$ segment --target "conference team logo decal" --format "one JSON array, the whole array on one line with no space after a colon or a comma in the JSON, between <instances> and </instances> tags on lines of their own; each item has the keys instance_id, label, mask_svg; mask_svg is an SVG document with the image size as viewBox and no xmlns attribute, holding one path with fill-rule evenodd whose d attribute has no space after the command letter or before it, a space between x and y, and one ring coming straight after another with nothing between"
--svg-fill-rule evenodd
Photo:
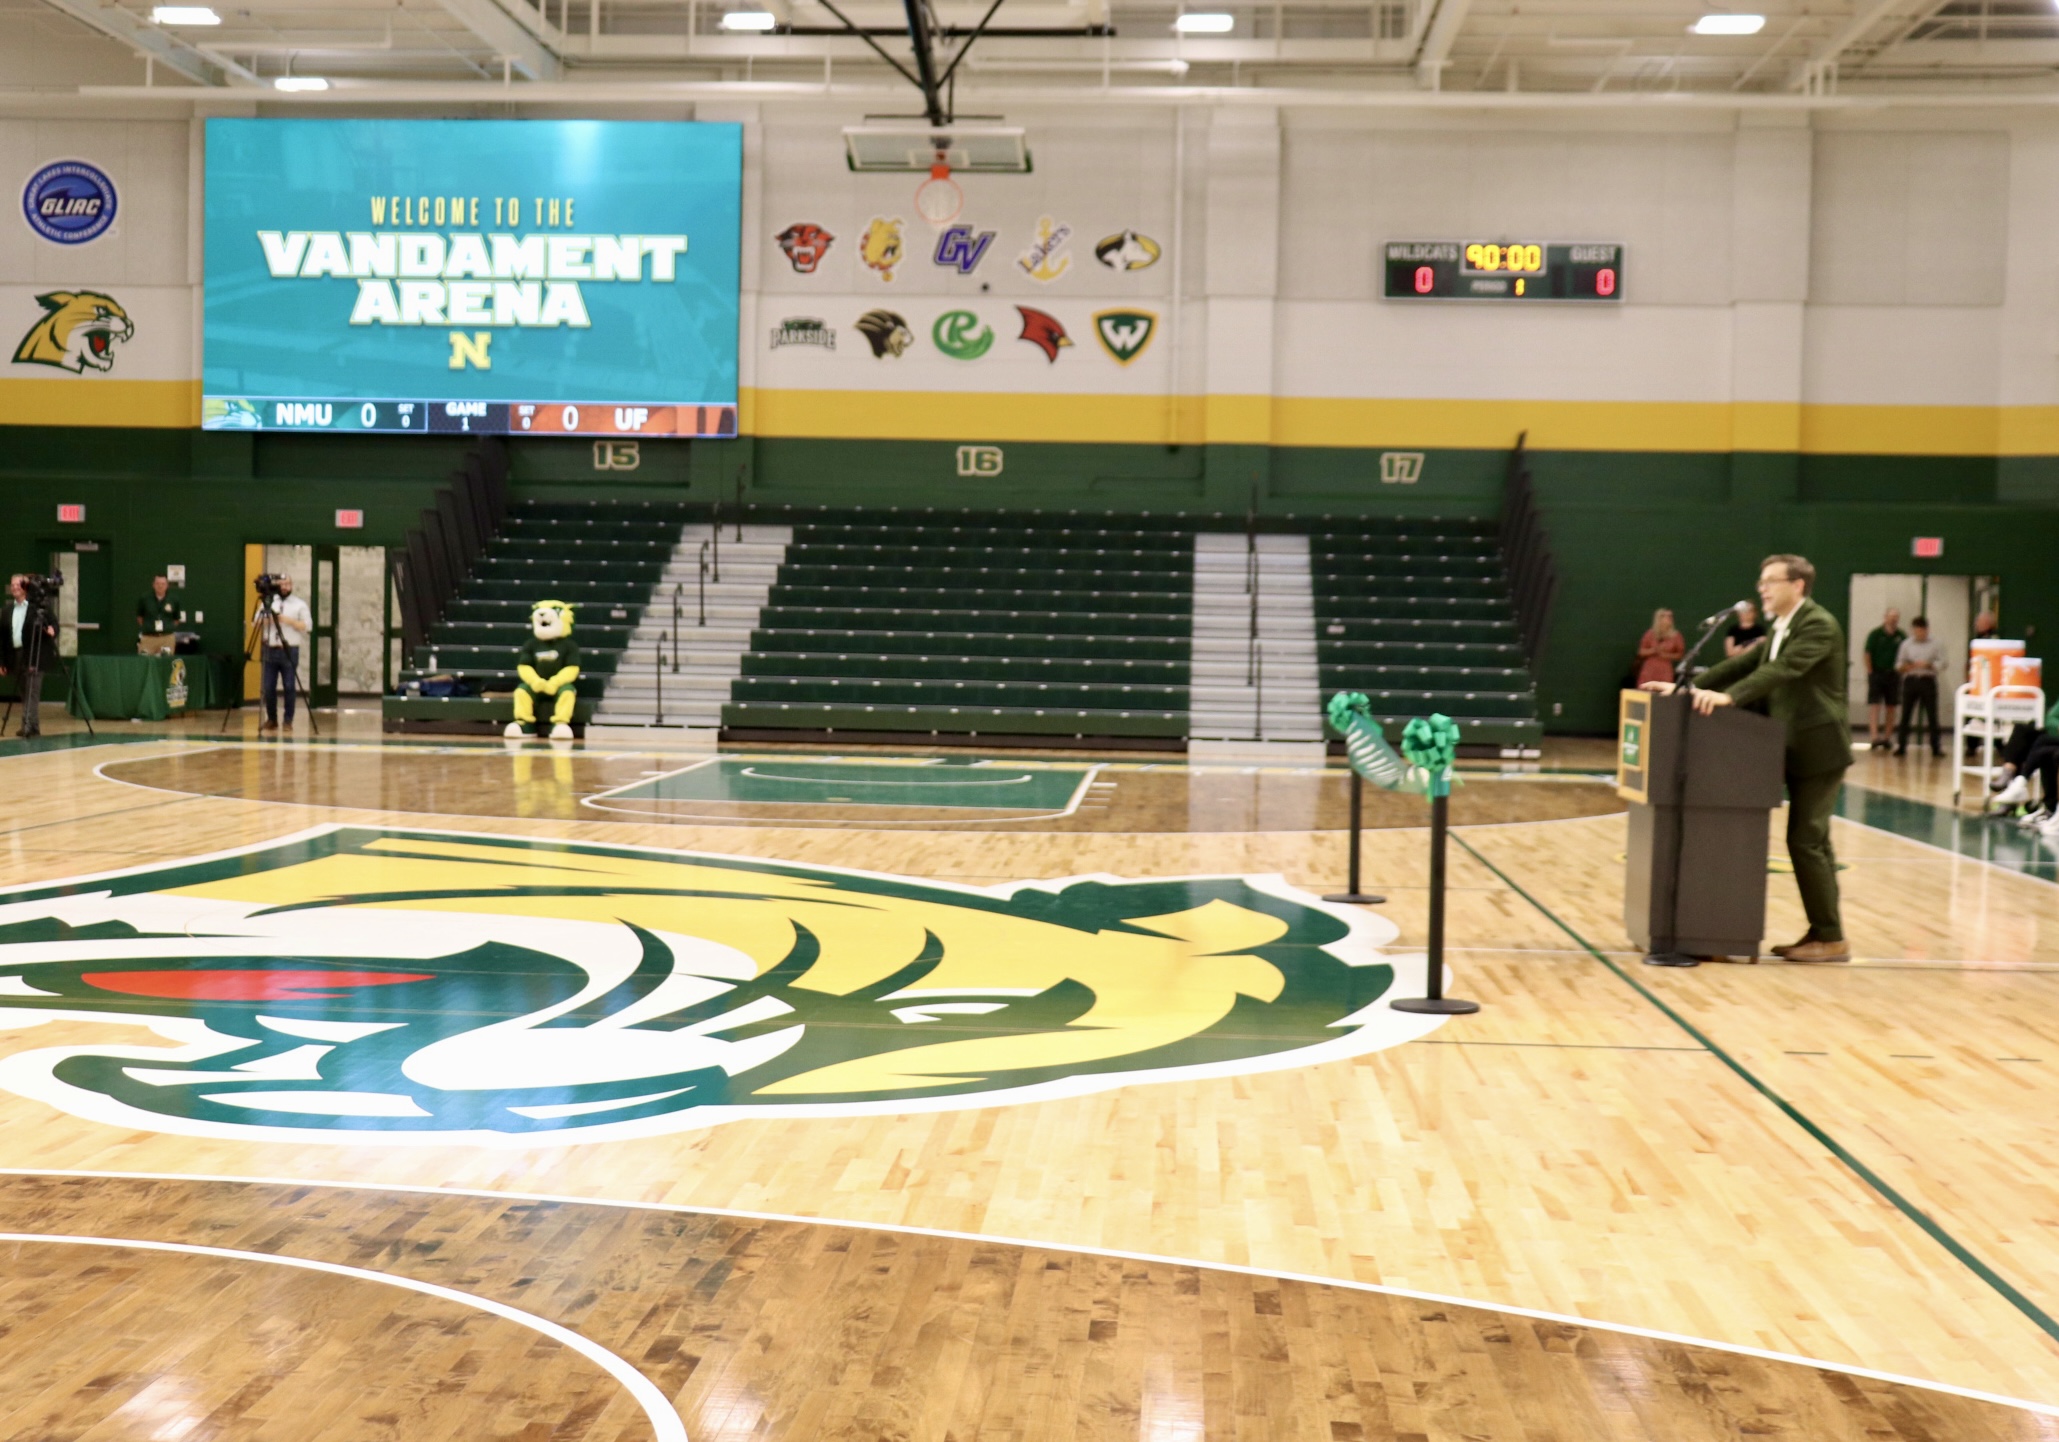
<instances>
[{"instance_id":1,"label":"conference team logo decal","mask_svg":"<svg viewBox=\"0 0 2059 1442\"><path fill-rule=\"evenodd\" d=\"M748 1117L834 1116L964 1108L1063 1098L1133 1084L1299 1067L1409 1041L1439 1021L1390 1011L1382 999L1421 990L1423 957L1382 955L1395 930L1380 917L1334 911L1274 877L1215 876L1145 882L1101 876L983 888L741 858L388 828L324 827L250 849L0 895L0 1028L17 1048L0 1060L0 1088L109 1126L233 1139L532 1146L670 1133ZM36 1046L35 1027L65 1021L65 1045Z\"/></svg>"},{"instance_id":2,"label":"conference team logo decal","mask_svg":"<svg viewBox=\"0 0 2059 1442\"><path fill-rule=\"evenodd\" d=\"M39 364L83 374L89 369L106 372L114 367L117 347L134 337L134 326L123 307L112 296L90 291L56 291L35 297L45 312L23 336L12 357L16 364Z\"/></svg>"},{"instance_id":3,"label":"conference team logo decal","mask_svg":"<svg viewBox=\"0 0 2059 1442\"><path fill-rule=\"evenodd\" d=\"M991 247L998 233L994 231L977 232L969 225L951 225L939 234L933 258L936 265L956 270L962 276L969 276L975 271Z\"/></svg>"},{"instance_id":4,"label":"conference team logo decal","mask_svg":"<svg viewBox=\"0 0 2059 1442\"><path fill-rule=\"evenodd\" d=\"M995 332L972 312L965 310L946 311L938 317L932 328L933 343L944 354L957 360L970 361L985 355L995 341Z\"/></svg>"},{"instance_id":5,"label":"conference team logo decal","mask_svg":"<svg viewBox=\"0 0 2059 1442\"><path fill-rule=\"evenodd\" d=\"M820 225L809 223L796 223L779 233L776 240L790 262L794 271L801 274L814 274L836 237Z\"/></svg>"},{"instance_id":6,"label":"conference team logo decal","mask_svg":"<svg viewBox=\"0 0 2059 1442\"><path fill-rule=\"evenodd\" d=\"M893 272L903 259L902 220L874 217L860 237L860 259L864 265L880 274L882 280L890 282L895 278Z\"/></svg>"},{"instance_id":7,"label":"conference team logo decal","mask_svg":"<svg viewBox=\"0 0 2059 1442\"><path fill-rule=\"evenodd\" d=\"M1060 278L1070 267L1071 257L1063 252L1072 234L1071 227L1046 216L1039 219L1035 238L1028 249L1018 259L1018 265L1032 279L1042 283L1050 283Z\"/></svg>"},{"instance_id":8,"label":"conference team logo decal","mask_svg":"<svg viewBox=\"0 0 2059 1442\"><path fill-rule=\"evenodd\" d=\"M776 349L792 345L808 345L830 350L835 350L836 331L820 318L790 317L784 319L771 333L771 347Z\"/></svg>"},{"instance_id":9,"label":"conference team logo decal","mask_svg":"<svg viewBox=\"0 0 2059 1442\"><path fill-rule=\"evenodd\" d=\"M867 339L875 358L899 357L914 343L914 336L905 319L897 313L883 309L873 309L862 314L855 324L856 329Z\"/></svg>"},{"instance_id":10,"label":"conference team logo decal","mask_svg":"<svg viewBox=\"0 0 2059 1442\"><path fill-rule=\"evenodd\" d=\"M1049 362L1056 362L1060 348L1074 345L1061 322L1046 312L1030 307L1017 305L1023 327L1019 339L1033 343L1045 353Z\"/></svg>"},{"instance_id":11,"label":"conference team logo decal","mask_svg":"<svg viewBox=\"0 0 2059 1442\"><path fill-rule=\"evenodd\" d=\"M1096 244L1094 251L1097 260L1108 268L1124 271L1134 271L1144 269L1156 263L1161 255L1161 248L1155 241L1133 230L1127 229L1106 237Z\"/></svg>"},{"instance_id":12,"label":"conference team logo decal","mask_svg":"<svg viewBox=\"0 0 2059 1442\"><path fill-rule=\"evenodd\" d=\"M1156 334L1158 318L1154 313L1135 310L1110 310L1095 313L1093 319L1096 333L1107 353L1120 364L1128 365L1142 354Z\"/></svg>"}]
</instances>

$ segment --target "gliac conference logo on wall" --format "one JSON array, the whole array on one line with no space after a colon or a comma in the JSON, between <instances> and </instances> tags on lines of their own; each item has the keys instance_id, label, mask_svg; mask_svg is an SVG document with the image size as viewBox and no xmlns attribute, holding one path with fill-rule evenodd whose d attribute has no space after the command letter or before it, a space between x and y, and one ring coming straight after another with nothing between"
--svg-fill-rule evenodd
<instances>
[{"instance_id":1,"label":"gliac conference logo on wall","mask_svg":"<svg viewBox=\"0 0 2059 1442\"><path fill-rule=\"evenodd\" d=\"M1423 958L1382 955L1395 930L1378 916L1335 912L1274 877L1214 876L1152 882L1096 877L981 888L758 860L427 831L328 827L239 852L0 895L0 1030L30 1028L29 1042L0 1061L0 1088L114 1127L237 1139L538 1145L675 1132L740 1118L898 1113L1050 1100L1136 1083L1230 1076L1343 1058L1415 1038L1439 1022L1385 1008L1401 967L1420 990ZM32 1028L51 1019L122 1029L40 1048Z\"/></svg>"},{"instance_id":2,"label":"gliac conference logo on wall","mask_svg":"<svg viewBox=\"0 0 2059 1442\"><path fill-rule=\"evenodd\" d=\"M29 179L22 196L23 215L30 228L43 239L65 245L83 244L99 237L112 226L118 209L118 196L112 181L103 170L85 161L61 161L43 166Z\"/></svg>"}]
</instances>

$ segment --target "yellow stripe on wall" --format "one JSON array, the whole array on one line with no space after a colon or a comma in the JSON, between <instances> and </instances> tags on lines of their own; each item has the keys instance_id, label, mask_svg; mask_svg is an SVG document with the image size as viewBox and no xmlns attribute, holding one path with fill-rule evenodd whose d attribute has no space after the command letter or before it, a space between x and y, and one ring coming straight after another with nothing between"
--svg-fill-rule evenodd
<instances>
[{"instance_id":1,"label":"yellow stripe on wall","mask_svg":"<svg viewBox=\"0 0 2059 1442\"><path fill-rule=\"evenodd\" d=\"M1507 449L1526 430L1533 449L1721 453L1735 451L1909 456L2059 456L2059 407L1829 405L1756 402L1679 402L1271 397L1259 395L1160 396L1017 393L745 389L739 398L742 433L771 438L1132 444L1228 444L1379 449ZM0 425L190 428L199 424L199 382L11 377L0 378Z\"/></svg>"},{"instance_id":2,"label":"yellow stripe on wall","mask_svg":"<svg viewBox=\"0 0 2059 1442\"><path fill-rule=\"evenodd\" d=\"M0 425L111 427L191 428L199 425L201 388L199 381L154 381L105 378L51 379L11 376L0 378Z\"/></svg>"},{"instance_id":3,"label":"yellow stripe on wall","mask_svg":"<svg viewBox=\"0 0 2059 1442\"><path fill-rule=\"evenodd\" d=\"M2059 407L1880 406L1742 402L1546 401L1451 399L1414 400L1213 395L1204 397L1082 396L937 392L781 391L746 391L741 417L745 433L776 438L1180 444L1240 444L1381 449L1505 449L1524 431L1535 449L1563 450L1973 456L2059 455Z\"/></svg>"}]
</instances>

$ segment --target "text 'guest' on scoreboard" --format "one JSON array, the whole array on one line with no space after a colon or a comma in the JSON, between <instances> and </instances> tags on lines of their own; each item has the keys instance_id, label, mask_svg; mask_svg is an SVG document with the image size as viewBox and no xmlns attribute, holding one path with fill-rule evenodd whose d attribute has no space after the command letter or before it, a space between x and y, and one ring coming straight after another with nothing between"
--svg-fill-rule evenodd
<instances>
[{"instance_id":1,"label":"text 'guest' on scoreboard","mask_svg":"<svg viewBox=\"0 0 2059 1442\"><path fill-rule=\"evenodd\" d=\"M1514 241L1396 241L1385 244L1385 298L1395 300L1622 301L1624 246L1604 243L1545 243Z\"/></svg>"},{"instance_id":2,"label":"text 'guest' on scoreboard","mask_svg":"<svg viewBox=\"0 0 2059 1442\"><path fill-rule=\"evenodd\" d=\"M216 429L733 437L736 431L741 194L741 126L727 123L512 120L209 119L206 130L203 428Z\"/></svg>"}]
</instances>

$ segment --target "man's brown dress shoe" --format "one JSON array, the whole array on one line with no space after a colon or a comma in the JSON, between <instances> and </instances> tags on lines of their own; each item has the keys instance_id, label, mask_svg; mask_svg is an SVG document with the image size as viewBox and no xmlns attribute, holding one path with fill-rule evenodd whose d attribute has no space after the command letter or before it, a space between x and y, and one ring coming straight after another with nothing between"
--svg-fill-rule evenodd
<instances>
[{"instance_id":1,"label":"man's brown dress shoe","mask_svg":"<svg viewBox=\"0 0 2059 1442\"><path fill-rule=\"evenodd\" d=\"M1794 951L1811 943L1812 937L1806 935L1795 943L1776 946L1769 948L1769 953L1777 957L1786 958Z\"/></svg>"},{"instance_id":2,"label":"man's brown dress shoe","mask_svg":"<svg viewBox=\"0 0 2059 1442\"><path fill-rule=\"evenodd\" d=\"M1791 963L1841 963L1850 961L1851 955L1849 944L1843 941L1830 941L1812 940L1785 950L1785 959Z\"/></svg>"}]
</instances>

